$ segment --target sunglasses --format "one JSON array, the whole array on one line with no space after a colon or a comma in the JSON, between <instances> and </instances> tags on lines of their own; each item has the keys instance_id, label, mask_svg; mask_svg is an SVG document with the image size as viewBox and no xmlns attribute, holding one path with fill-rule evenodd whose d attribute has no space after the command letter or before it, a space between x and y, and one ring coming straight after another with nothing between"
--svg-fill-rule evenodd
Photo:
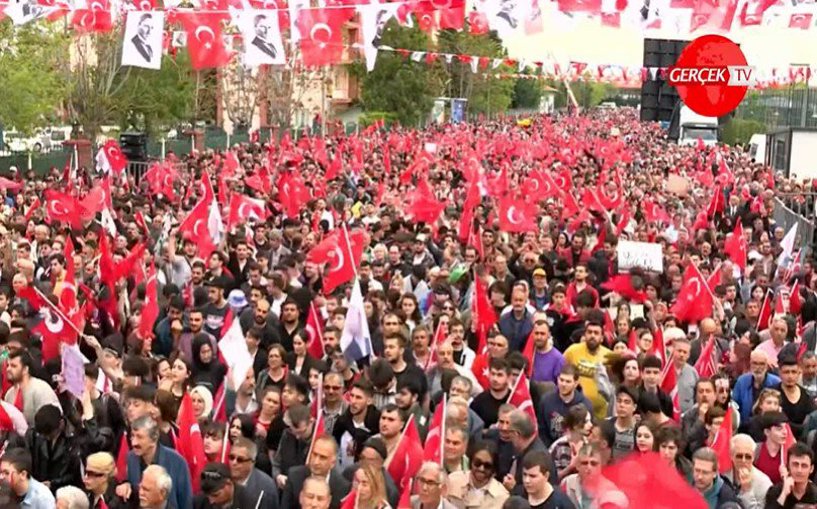
<instances>
[{"instance_id":1,"label":"sunglasses","mask_svg":"<svg viewBox=\"0 0 817 509\"><path fill-rule=\"evenodd\" d=\"M486 462L476 459L472 462L473 467L475 468L487 470L492 471L495 465L491 462Z\"/></svg>"},{"instance_id":2,"label":"sunglasses","mask_svg":"<svg viewBox=\"0 0 817 509\"><path fill-rule=\"evenodd\" d=\"M739 453L734 455L735 459L740 460L753 460L754 456L752 454L746 453Z\"/></svg>"},{"instance_id":3,"label":"sunglasses","mask_svg":"<svg viewBox=\"0 0 817 509\"><path fill-rule=\"evenodd\" d=\"M84 475L88 477L99 478L104 477L107 475L105 473L87 470L86 470L84 474Z\"/></svg>"},{"instance_id":4,"label":"sunglasses","mask_svg":"<svg viewBox=\"0 0 817 509\"><path fill-rule=\"evenodd\" d=\"M240 464L245 463L253 461L249 458L242 457L232 454L230 455L229 456L229 460L232 462L236 462Z\"/></svg>"}]
</instances>

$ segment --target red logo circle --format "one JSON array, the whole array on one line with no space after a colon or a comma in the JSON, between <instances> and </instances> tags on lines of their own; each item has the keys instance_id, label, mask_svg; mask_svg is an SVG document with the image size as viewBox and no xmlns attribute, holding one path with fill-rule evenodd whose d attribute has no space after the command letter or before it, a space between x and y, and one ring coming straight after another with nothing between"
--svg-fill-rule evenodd
<instances>
[{"instance_id":1,"label":"red logo circle","mask_svg":"<svg viewBox=\"0 0 817 509\"><path fill-rule=\"evenodd\" d=\"M738 106L747 93L748 86L730 85L725 81L709 82L691 80L684 83L674 83L682 102L693 111L701 115L713 117L718 117L728 114ZM674 67L676 69L685 69L710 70L716 68L726 69L727 66L747 66L747 61L740 47L729 39L720 35L708 34L697 38L687 45L680 55Z\"/></svg>"}]
</instances>

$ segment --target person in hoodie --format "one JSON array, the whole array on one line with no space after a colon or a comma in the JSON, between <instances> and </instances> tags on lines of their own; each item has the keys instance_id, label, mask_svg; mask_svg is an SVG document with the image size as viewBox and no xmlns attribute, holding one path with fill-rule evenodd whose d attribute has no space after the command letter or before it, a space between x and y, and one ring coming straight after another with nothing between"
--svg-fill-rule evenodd
<instances>
[{"instance_id":1,"label":"person in hoodie","mask_svg":"<svg viewBox=\"0 0 817 509\"><path fill-rule=\"evenodd\" d=\"M220 385L224 382L227 371L226 366L219 361L217 357L217 353L213 350L211 341L209 336L202 333L195 336L192 342L192 356L193 366L192 373L193 381L192 386L203 386L210 390L211 394L216 394Z\"/></svg>"},{"instance_id":2,"label":"person in hoodie","mask_svg":"<svg viewBox=\"0 0 817 509\"><path fill-rule=\"evenodd\" d=\"M539 424L539 436L547 447L564 435L564 428L563 423L569 412L570 408L576 405L585 405L592 413L592 405L580 390L578 373L573 365L564 363L557 379L557 390L549 393L541 399L537 416Z\"/></svg>"},{"instance_id":3,"label":"person in hoodie","mask_svg":"<svg viewBox=\"0 0 817 509\"><path fill-rule=\"evenodd\" d=\"M741 507L739 499L732 486L726 479L719 474L719 470L717 454L712 448L702 447L693 453L693 485L701 493L710 509L717 509L729 507Z\"/></svg>"}]
</instances>

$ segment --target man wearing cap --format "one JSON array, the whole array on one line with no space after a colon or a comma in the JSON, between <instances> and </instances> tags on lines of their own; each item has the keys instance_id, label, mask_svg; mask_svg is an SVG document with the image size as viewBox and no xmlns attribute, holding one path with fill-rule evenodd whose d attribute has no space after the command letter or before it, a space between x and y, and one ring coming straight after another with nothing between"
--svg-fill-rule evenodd
<instances>
[{"instance_id":1,"label":"man wearing cap","mask_svg":"<svg viewBox=\"0 0 817 509\"><path fill-rule=\"evenodd\" d=\"M550 297L547 284L547 273L543 268L539 267L534 270L532 274L532 286L533 290L530 296L530 303L538 310L542 310L547 306L550 301Z\"/></svg>"},{"instance_id":2,"label":"man wearing cap","mask_svg":"<svg viewBox=\"0 0 817 509\"><path fill-rule=\"evenodd\" d=\"M250 498L242 486L235 484L231 477L230 470L227 466L221 463L208 463L204 468L201 474L201 493L194 498L193 509L246 509L254 507L272 507L268 505L256 506L257 501Z\"/></svg>"},{"instance_id":3,"label":"man wearing cap","mask_svg":"<svg viewBox=\"0 0 817 509\"><path fill-rule=\"evenodd\" d=\"M773 484L781 483L782 479L780 470L782 449L788 437L788 419L783 412L775 411L764 413L761 418L761 422L764 430L765 440L760 443L755 453L755 458L754 465L762 472L767 475Z\"/></svg>"}]
</instances>

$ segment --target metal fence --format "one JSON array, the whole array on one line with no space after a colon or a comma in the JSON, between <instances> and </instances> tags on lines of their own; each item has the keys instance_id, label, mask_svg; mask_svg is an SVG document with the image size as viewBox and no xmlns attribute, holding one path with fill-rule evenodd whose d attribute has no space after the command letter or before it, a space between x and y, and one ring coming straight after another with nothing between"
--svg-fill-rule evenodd
<instances>
[{"instance_id":1,"label":"metal fence","mask_svg":"<svg viewBox=\"0 0 817 509\"><path fill-rule=\"evenodd\" d=\"M759 121L765 125L766 130L772 130L787 127L817 127L817 90L808 88L803 85L784 88L760 90L750 92L735 112L736 118Z\"/></svg>"},{"instance_id":2,"label":"metal fence","mask_svg":"<svg viewBox=\"0 0 817 509\"><path fill-rule=\"evenodd\" d=\"M795 248L803 249L805 254L809 254L814 251L815 241L815 225L814 202L811 202L811 212L805 209L801 210L809 215L802 215L791 208L784 201L785 195L782 200L781 197L774 197L775 203L773 216L777 225L782 226L786 232L795 224L798 224L797 233L797 238Z\"/></svg>"}]
</instances>

